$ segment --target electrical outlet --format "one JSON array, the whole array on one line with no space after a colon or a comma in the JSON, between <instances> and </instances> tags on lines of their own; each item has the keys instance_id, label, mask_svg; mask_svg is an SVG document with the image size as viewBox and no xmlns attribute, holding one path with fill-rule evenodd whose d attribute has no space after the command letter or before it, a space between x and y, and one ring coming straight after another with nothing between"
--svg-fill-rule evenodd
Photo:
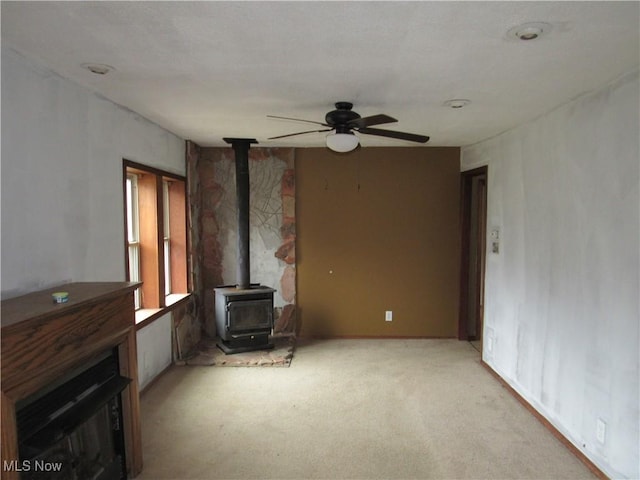
<instances>
[{"instance_id":1,"label":"electrical outlet","mask_svg":"<svg viewBox=\"0 0 640 480\"><path fill-rule=\"evenodd\" d=\"M393 312L391 311L386 311L385 314L385 321L390 322L393 320Z\"/></svg>"},{"instance_id":2,"label":"electrical outlet","mask_svg":"<svg viewBox=\"0 0 640 480\"><path fill-rule=\"evenodd\" d=\"M485 340L487 340L486 344L488 353L489 352L492 352L493 348L493 338L491 337L489 337Z\"/></svg>"},{"instance_id":3,"label":"electrical outlet","mask_svg":"<svg viewBox=\"0 0 640 480\"><path fill-rule=\"evenodd\" d=\"M605 444L606 440L606 423L600 418L597 419L596 428L596 438L599 443L604 444Z\"/></svg>"}]
</instances>

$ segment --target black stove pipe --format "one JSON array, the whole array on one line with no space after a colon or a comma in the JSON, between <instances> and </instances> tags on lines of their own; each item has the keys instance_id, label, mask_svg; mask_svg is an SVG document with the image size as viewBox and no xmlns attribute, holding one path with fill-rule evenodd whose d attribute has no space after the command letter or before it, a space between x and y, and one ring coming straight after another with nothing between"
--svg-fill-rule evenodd
<instances>
[{"instance_id":1,"label":"black stove pipe","mask_svg":"<svg viewBox=\"0 0 640 480\"><path fill-rule=\"evenodd\" d=\"M249 232L250 228L249 219L250 210L249 206L250 198L250 191L248 157L249 148L252 143L258 143L255 139L239 138L223 138L223 140L231 145L235 153L236 185L238 238L237 241L237 289L250 289L250 265Z\"/></svg>"}]
</instances>

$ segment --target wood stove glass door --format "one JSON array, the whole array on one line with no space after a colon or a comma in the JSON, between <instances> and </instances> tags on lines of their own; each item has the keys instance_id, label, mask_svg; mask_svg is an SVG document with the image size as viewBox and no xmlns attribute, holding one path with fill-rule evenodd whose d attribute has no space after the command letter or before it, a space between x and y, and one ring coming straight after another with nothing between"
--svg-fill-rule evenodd
<instances>
[{"instance_id":1,"label":"wood stove glass door","mask_svg":"<svg viewBox=\"0 0 640 480\"><path fill-rule=\"evenodd\" d=\"M258 299L260 300L238 301L232 301L227 304L227 331L230 333L252 332L257 330L272 329L273 303L271 299Z\"/></svg>"}]
</instances>

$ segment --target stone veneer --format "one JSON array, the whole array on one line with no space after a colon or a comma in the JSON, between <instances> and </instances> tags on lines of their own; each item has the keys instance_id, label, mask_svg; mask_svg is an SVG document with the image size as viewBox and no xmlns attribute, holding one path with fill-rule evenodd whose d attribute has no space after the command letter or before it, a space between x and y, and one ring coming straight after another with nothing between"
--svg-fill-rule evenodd
<instances>
[{"instance_id":1,"label":"stone veneer","mask_svg":"<svg viewBox=\"0 0 640 480\"><path fill-rule=\"evenodd\" d=\"M190 203L189 220L191 251L191 273L196 305L196 313L206 334L211 337L215 336L214 305L214 288L224 284L236 284L236 238L235 156L232 148L200 147L192 142L187 142L187 171ZM289 148L264 148L253 145L249 151L250 189L250 234L251 282L270 286L278 290L274 296L275 316L274 333L296 333L295 188L294 149Z\"/></svg>"}]
</instances>

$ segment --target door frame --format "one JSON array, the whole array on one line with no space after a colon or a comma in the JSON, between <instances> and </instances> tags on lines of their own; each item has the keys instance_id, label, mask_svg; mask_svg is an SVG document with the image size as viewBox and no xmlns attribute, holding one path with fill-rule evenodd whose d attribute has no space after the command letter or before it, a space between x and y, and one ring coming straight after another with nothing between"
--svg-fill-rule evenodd
<instances>
[{"instance_id":1,"label":"door frame","mask_svg":"<svg viewBox=\"0 0 640 480\"><path fill-rule=\"evenodd\" d=\"M460 275L460 290L458 340L469 340L468 327L468 317L470 312L469 293L469 280L472 272L470 266L470 250L471 242L479 239L471 239L472 203L472 185L475 178L481 176L485 177L484 200L481 204L480 218L483 225L481 231L485 241L481 241L481 246L485 243L485 248L479 248L480 262L482 275L478 279L477 287L479 291L478 296L478 303L476 307L479 317L478 322L481 328L483 321L483 316L484 274L486 261L486 237L487 207L486 196L488 180L488 166L484 166L461 172L461 252ZM482 331L479 336L482 340Z\"/></svg>"}]
</instances>

